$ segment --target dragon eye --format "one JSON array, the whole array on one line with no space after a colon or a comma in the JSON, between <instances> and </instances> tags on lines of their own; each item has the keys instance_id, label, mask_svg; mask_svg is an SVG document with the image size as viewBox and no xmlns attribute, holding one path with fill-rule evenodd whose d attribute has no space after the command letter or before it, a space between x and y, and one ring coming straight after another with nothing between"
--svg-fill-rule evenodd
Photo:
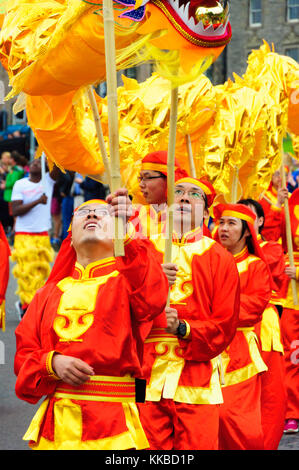
<instances>
[{"instance_id":1,"label":"dragon eye","mask_svg":"<svg viewBox=\"0 0 299 470\"><path fill-rule=\"evenodd\" d=\"M195 17L198 22L202 22L205 27L211 26L215 27L221 25L222 25L226 22L228 10L228 3L223 1L209 0L205 0L195 9Z\"/></svg>"}]
</instances>

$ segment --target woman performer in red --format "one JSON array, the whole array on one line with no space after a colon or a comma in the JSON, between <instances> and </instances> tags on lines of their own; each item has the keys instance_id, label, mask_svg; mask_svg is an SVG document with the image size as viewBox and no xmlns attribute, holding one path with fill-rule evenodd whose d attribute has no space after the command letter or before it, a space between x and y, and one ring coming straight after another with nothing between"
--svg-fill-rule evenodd
<instances>
[{"instance_id":1,"label":"woman performer in red","mask_svg":"<svg viewBox=\"0 0 299 470\"><path fill-rule=\"evenodd\" d=\"M261 372L268 370L261 357L258 345L258 339L254 330L256 324L261 321L263 312L267 306L271 296L271 280L268 267L263 260L263 255L256 236L254 226L255 215L249 208L239 204L221 204L214 207L214 217L220 222L215 237L234 257L239 272L241 293L240 298L240 310L237 331L231 343L221 355L224 371L224 384L222 389L224 402L220 407L219 447L223 450L259 450L264 448L263 433L261 418Z\"/></svg>"},{"instance_id":2,"label":"woman performer in red","mask_svg":"<svg viewBox=\"0 0 299 470\"><path fill-rule=\"evenodd\" d=\"M255 227L258 240L270 270L274 284L274 288L270 302L263 314L261 322L256 325L255 330L260 340L261 346L261 354L264 361L268 368L267 372L261 375L262 388L261 393L261 404L262 422L264 434L264 446L265 450L276 450L280 442L283 433L286 410L286 393L285 378L284 353L281 336L280 320L279 316L278 309L282 310L282 297L281 290L286 278L285 269L285 259L283 250L281 244L273 241L266 241L262 238L264 218L264 214L262 206L256 201L251 199L248 199L237 202L247 206L256 214Z\"/></svg>"}]
</instances>

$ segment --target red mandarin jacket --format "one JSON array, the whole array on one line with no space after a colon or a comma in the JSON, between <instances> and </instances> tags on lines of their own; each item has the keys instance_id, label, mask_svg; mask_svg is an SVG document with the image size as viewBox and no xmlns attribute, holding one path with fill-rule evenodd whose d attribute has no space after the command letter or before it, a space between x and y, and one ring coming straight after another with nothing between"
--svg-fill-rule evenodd
<instances>
[{"instance_id":1,"label":"red mandarin jacket","mask_svg":"<svg viewBox=\"0 0 299 470\"><path fill-rule=\"evenodd\" d=\"M273 282L273 288L270 302L266 309L264 310L261 322L256 325L255 330L260 340L262 351L277 351L283 353L283 347L281 339L280 322L278 313L275 305L283 305L283 287L287 277L285 273L285 257L282 246L281 244L273 241L264 241L260 235L258 235L258 240L266 261L270 270Z\"/></svg>"},{"instance_id":2,"label":"red mandarin jacket","mask_svg":"<svg viewBox=\"0 0 299 470\"><path fill-rule=\"evenodd\" d=\"M168 282L159 264L151 253L151 248L147 240L130 240L125 243L125 256L120 258L111 257L88 265L85 269L77 263L73 275L57 283L49 283L37 292L24 317L16 329L17 349L15 358L16 392L18 397L30 403L37 403L40 398L46 395L50 400L40 424L41 436L49 441L53 441L55 436L53 408L58 399L54 397L56 390L62 383L54 374L51 363L54 351L63 354L80 358L93 367L96 376L122 377L127 376L142 377L143 342L150 329L154 318L158 315L165 321L164 307L166 303L168 288ZM99 403L91 401L80 402L80 399L73 402L81 407L82 417L82 441L104 439L111 434L121 435L127 431L121 403L107 403L101 404L105 412L109 407L105 427L103 423ZM111 428L113 422L117 423Z\"/></svg>"},{"instance_id":3,"label":"red mandarin jacket","mask_svg":"<svg viewBox=\"0 0 299 470\"><path fill-rule=\"evenodd\" d=\"M223 367L225 372L224 377L225 382L224 386L227 386L242 382L267 369L261 357L258 345L258 339L254 331L255 326L261 321L263 313L269 303L271 296L271 286L268 268L264 262L259 258L249 253L246 246L241 252L234 256L240 279L240 310L238 326L234 337L230 344L222 354Z\"/></svg>"}]
</instances>

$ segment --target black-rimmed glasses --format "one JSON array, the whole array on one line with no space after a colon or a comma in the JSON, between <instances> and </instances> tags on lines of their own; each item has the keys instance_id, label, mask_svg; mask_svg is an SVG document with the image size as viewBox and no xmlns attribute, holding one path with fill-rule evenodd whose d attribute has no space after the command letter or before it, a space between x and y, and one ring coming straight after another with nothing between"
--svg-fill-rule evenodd
<instances>
[{"instance_id":1,"label":"black-rimmed glasses","mask_svg":"<svg viewBox=\"0 0 299 470\"><path fill-rule=\"evenodd\" d=\"M137 178L139 183L144 182L146 182L153 179L161 178L164 176L160 175L158 176L138 176L138 178Z\"/></svg>"}]
</instances>

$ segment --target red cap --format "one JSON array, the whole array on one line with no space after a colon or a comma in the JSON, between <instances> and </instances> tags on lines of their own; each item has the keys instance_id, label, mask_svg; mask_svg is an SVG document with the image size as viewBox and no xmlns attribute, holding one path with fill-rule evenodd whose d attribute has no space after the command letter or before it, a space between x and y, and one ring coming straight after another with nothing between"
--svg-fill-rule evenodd
<instances>
[{"instance_id":1,"label":"red cap","mask_svg":"<svg viewBox=\"0 0 299 470\"><path fill-rule=\"evenodd\" d=\"M251 235L254 249L254 254L259 257L266 262L264 256L257 238L257 235L254 226L254 224L256 217L255 213L247 206L240 204L217 204L213 209L215 219L218 220L222 217L228 216L229 217L234 217L246 221ZM215 239L219 242L218 229L215 234Z\"/></svg>"}]
</instances>

